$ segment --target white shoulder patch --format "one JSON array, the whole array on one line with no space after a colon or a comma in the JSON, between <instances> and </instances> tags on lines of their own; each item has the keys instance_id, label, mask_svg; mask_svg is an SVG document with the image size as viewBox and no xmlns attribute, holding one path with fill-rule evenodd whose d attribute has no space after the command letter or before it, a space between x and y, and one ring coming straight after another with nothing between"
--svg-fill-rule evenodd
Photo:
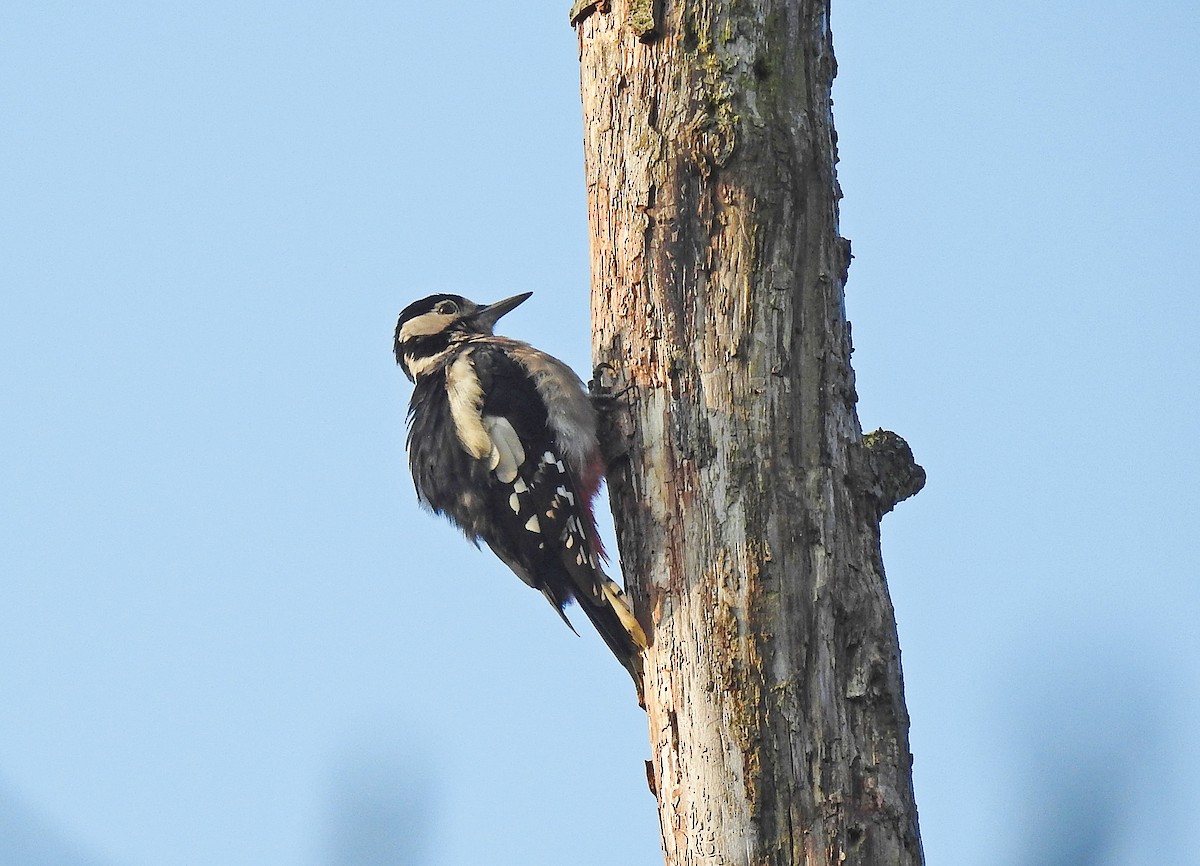
<instances>
[{"instance_id":1,"label":"white shoulder patch","mask_svg":"<svg viewBox=\"0 0 1200 866\"><path fill-rule=\"evenodd\" d=\"M483 425L490 438L492 450L489 466L500 481L507 484L515 481L519 467L525 462L525 453L521 441L511 423L503 416L483 416Z\"/></svg>"},{"instance_id":2,"label":"white shoulder patch","mask_svg":"<svg viewBox=\"0 0 1200 866\"><path fill-rule=\"evenodd\" d=\"M489 457L492 451L492 440L483 425L481 410L483 399L482 387L475 371L470 351L465 351L447 368L446 376L450 410L458 438L466 451L477 460Z\"/></svg>"}]
</instances>

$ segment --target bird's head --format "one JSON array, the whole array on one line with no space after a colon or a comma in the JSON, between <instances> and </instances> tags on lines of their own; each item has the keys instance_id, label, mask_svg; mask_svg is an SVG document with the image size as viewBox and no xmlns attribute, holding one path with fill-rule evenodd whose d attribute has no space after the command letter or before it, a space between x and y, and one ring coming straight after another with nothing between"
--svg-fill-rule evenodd
<instances>
[{"instance_id":1,"label":"bird's head","mask_svg":"<svg viewBox=\"0 0 1200 866\"><path fill-rule=\"evenodd\" d=\"M452 294L435 294L414 302L400 313L394 334L394 348L397 361L412 382L446 351L454 339L473 334L491 335L498 319L532 296L530 291L491 304L481 305L461 296Z\"/></svg>"}]
</instances>

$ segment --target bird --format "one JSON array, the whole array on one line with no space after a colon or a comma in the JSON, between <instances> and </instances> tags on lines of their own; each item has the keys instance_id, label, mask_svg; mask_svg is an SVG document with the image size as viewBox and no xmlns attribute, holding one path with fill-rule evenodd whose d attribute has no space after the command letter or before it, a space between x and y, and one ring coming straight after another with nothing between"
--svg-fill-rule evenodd
<instances>
[{"instance_id":1,"label":"bird","mask_svg":"<svg viewBox=\"0 0 1200 866\"><path fill-rule=\"evenodd\" d=\"M614 655L631 675L643 706L643 653L648 641L620 586L603 571L605 552L596 528L593 504L605 468L597 437L597 411L580 378L562 361L526 343L493 333L498 320L533 295L527 292L483 306L457 294L434 294L411 303L399 315L394 334L395 359L414 387L409 404L407 450L418 501L428 510L448 518L478 547L481 541L526 584L540 592L571 630L575 631L563 608L575 600Z\"/></svg>"}]
</instances>

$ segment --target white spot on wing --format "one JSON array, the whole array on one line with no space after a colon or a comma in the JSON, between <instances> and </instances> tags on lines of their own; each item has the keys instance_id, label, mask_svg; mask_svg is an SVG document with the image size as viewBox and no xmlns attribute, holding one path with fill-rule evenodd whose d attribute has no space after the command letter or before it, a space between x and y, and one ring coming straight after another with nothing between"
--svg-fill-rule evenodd
<instances>
[{"instance_id":1,"label":"white spot on wing","mask_svg":"<svg viewBox=\"0 0 1200 866\"><path fill-rule=\"evenodd\" d=\"M525 528L531 532L540 533L541 531L540 523L536 514L531 516L525 525Z\"/></svg>"}]
</instances>

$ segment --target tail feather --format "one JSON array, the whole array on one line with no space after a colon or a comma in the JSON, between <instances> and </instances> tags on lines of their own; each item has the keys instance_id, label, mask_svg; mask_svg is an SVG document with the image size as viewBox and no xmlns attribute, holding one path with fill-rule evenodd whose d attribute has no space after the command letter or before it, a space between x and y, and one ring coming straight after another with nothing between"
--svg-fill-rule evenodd
<instances>
[{"instance_id":1,"label":"tail feather","mask_svg":"<svg viewBox=\"0 0 1200 866\"><path fill-rule=\"evenodd\" d=\"M551 605L560 618L578 638L579 634L566 615L564 610L565 604L571 599L562 600L558 599L548 588L544 587L541 590L543 595Z\"/></svg>"},{"instance_id":2,"label":"tail feather","mask_svg":"<svg viewBox=\"0 0 1200 866\"><path fill-rule=\"evenodd\" d=\"M620 587L602 572L597 575L601 581L601 592L598 598L583 594L577 594L577 601L611 651L631 675L638 693L639 703L643 703L643 667L642 652L649 646L645 633L628 604Z\"/></svg>"},{"instance_id":3,"label":"tail feather","mask_svg":"<svg viewBox=\"0 0 1200 866\"><path fill-rule=\"evenodd\" d=\"M616 614L638 652L643 651L648 647L647 638L640 624L625 598L625 594L621 587L605 575L601 574L603 582L602 589L605 599Z\"/></svg>"}]
</instances>

